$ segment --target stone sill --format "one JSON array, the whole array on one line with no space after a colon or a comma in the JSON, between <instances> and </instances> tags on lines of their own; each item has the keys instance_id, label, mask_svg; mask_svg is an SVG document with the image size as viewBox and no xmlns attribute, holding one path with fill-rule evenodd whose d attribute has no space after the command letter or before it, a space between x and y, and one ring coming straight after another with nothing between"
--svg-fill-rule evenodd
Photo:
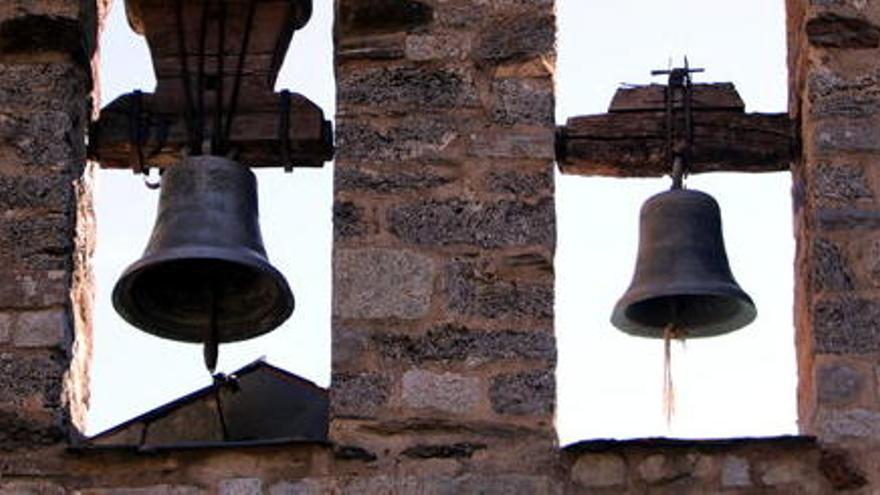
<instances>
[{"instance_id":1,"label":"stone sill","mask_svg":"<svg viewBox=\"0 0 880 495\"><path fill-rule=\"evenodd\" d=\"M674 450L721 451L746 447L770 447L776 449L783 449L789 448L796 449L814 446L818 443L814 436L787 435L772 437L746 437L722 439L680 439L660 437L625 440L603 439L581 441L570 444L562 448L563 452L575 455L583 453L599 453L632 450Z\"/></svg>"},{"instance_id":2,"label":"stone sill","mask_svg":"<svg viewBox=\"0 0 880 495\"><path fill-rule=\"evenodd\" d=\"M333 443L292 438L281 438L269 440L219 442L186 442L168 445L145 446L129 445L72 445L67 448L68 452L78 454L103 453L114 452L150 455L160 453L170 453L197 450L212 450L216 451L248 449L257 449L265 447L315 447L319 449L331 448Z\"/></svg>"}]
</instances>

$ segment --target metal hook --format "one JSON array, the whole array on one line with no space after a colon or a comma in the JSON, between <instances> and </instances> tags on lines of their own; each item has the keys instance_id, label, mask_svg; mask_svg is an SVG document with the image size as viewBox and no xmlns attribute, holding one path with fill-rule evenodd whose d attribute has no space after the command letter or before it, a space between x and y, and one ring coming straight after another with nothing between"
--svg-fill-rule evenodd
<instances>
[{"instance_id":1,"label":"metal hook","mask_svg":"<svg viewBox=\"0 0 880 495\"><path fill-rule=\"evenodd\" d=\"M146 169L143 173L143 181L145 186L150 190L158 190L161 186L161 169ZM152 170L158 170L156 179L151 180Z\"/></svg>"}]
</instances>

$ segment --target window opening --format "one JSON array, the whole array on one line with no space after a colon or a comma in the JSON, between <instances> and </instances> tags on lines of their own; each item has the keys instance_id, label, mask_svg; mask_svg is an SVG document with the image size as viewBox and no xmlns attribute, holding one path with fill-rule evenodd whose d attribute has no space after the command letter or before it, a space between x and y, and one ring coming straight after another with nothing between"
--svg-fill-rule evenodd
<instances>
[{"instance_id":1,"label":"window opening","mask_svg":"<svg viewBox=\"0 0 880 495\"><path fill-rule=\"evenodd\" d=\"M789 191L791 179L787 173L757 174L716 173L690 176L688 187L709 193L720 203L727 254L738 282L755 299L759 317L752 325L724 337L688 340L683 351L674 348L673 368L677 400L676 415L668 429L662 411L663 342L631 337L613 328L608 320L613 306L630 283L638 244L638 210L647 198L669 188L669 179L632 179L588 178L557 174L558 243L556 261L557 286L558 398L557 427L562 444L587 438L608 437L626 438L651 436L714 437L770 435L796 432L796 375L792 314L794 245ZM735 83L749 111L783 112L787 108L783 1L752 0L723 4L685 0L658 3L633 0L618 2L579 2L575 0L557 0L558 38L557 121L561 123L571 116L603 113L620 83L666 83L649 77L649 71L674 56L677 63L686 54L694 65L708 70L695 81L729 81ZM741 35L744 24L750 26L748 38Z\"/></svg>"},{"instance_id":2,"label":"window opening","mask_svg":"<svg viewBox=\"0 0 880 495\"><path fill-rule=\"evenodd\" d=\"M114 311L109 297L117 278L130 263L140 257L155 222L158 191L150 191L131 172L99 170L95 196L98 233L94 271L97 286L94 328L94 356L91 372L91 403L87 433L94 434L212 383L204 368L201 346L161 340L129 326ZM331 253L332 163L320 169L299 169L288 175L280 169L256 170L262 235L271 263L287 277L297 299L294 314L283 326L257 339L222 346L218 371L232 372L263 356L268 362L325 387L329 386L330 259ZM315 2L313 15L306 27L296 32L275 87L302 93L322 108L326 118L333 119L335 104L331 50L332 2ZM118 96L138 88L149 92L155 83L146 42L128 28L123 1L112 7L102 41L102 103L106 105ZM308 71L294 69L309 66Z\"/></svg>"}]
</instances>

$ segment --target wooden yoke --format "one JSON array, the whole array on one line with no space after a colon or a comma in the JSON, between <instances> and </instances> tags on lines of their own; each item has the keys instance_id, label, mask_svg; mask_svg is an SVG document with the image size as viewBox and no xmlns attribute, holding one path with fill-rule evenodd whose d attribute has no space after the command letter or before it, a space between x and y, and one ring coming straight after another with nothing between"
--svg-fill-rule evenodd
<instances>
[{"instance_id":1,"label":"wooden yoke","mask_svg":"<svg viewBox=\"0 0 880 495\"><path fill-rule=\"evenodd\" d=\"M618 88L607 114L573 117L557 130L557 161L563 173L576 175L626 177L649 177L669 174L671 169L666 150L665 85L653 85ZM693 85L694 148L690 173L716 171L767 172L788 170L794 159L795 151L793 126L787 114L746 114L744 105L732 83L714 83ZM677 100L674 104L677 109L683 104Z\"/></svg>"},{"instance_id":2,"label":"wooden yoke","mask_svg":"<svg viewBox=\"0 0 880 495\"><path fill-rule=\"evenodd\" d=\"M279 70L295 30L304 26L311 15L311 0L126 0L128 19L133 30L147 37L157 81L154 94L130 93L119 97L102 110L100 118L90 128L89 158L100 162L103 168L130 168L139 173L150 167L166 167L179 161L182 154L216 153L216 147L208 143L228 142L226 153L250 167L319 167L333 156L332 127L319 107L302 95L273 92Z\"/></svg>"}]
</instances>

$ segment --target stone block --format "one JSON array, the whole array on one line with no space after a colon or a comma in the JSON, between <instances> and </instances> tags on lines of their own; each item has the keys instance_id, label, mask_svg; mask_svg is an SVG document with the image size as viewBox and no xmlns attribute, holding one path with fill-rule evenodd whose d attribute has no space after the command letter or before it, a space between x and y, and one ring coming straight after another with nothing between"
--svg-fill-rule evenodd
<instances>
[{"instance_id":1,"label":"stone block","mask_svg":"<svg viewBox=\"0 0 880 495\"><path fill-rule=\"evenodd\" d=\"M337 417L372 417L383 406L387 403L390 393L390 387L389 380L383 375L366 373L361 374L347 373L334 373L332 377L331 396L331 410L333 415Z\"/></svg>"},{"instance_id":2,"label":"stone block","mask_svg":"<svg viewBox=\"0 0 880 495\"><path fill-rule=\"evenodd\" d=\"M5 344L9 342L17 324L17 317L15 314L7 313L0 313L0 343Z\"/></svg>"},{"instance_id":3,"label":"stone block","mask_svg":"<svg viewBox=\"0 0 880 495\"><path fill-rule=\"evenodd\" d=\"M262 481L258 478L235 478L222 480L218 484L218 495L262 495Z\"/></svg>"},{"instance_id":4,"label":"stone block","mask_svg":"<svg viewBox=\"0 0 880 495\"><path fill-rule=\"evenodd\" d=\"M825 48L868 49L880 46L880 28L863 18L846 16L828 12L824 12L809 20L806 25L805 29L809 43L815 46Z\"/></svg>"},{"instance_id":5,"label":"stone block","mask_svg":"<svg viewBox=\"0 0 880 495\"><path fill-rule=\"evenodd\" d=\"M717 458L707 455L703 455L693 454L688 456L689 462L693 465L692 475L693 477L703 481L708 481L717 478L720 468Z\"/></svg>"},{"instance_id":6,"label":"stone block","mask_svg":"<svg viewBox=\"0 0 880 495\"><path fill-rule=\"evenodd\" d=\"M0 261L19 269L42 270L64 270L70 266L73 249L73 225L70 218L60 215L47 215L43 216L4 220L0 220Z\"/></svg>"},{"instance_id":7,"label":"stone block","mask_svg":"<svg viewBox=\"0 0 880 495\"><path fill-rule=\"evenodd\" d=\"M368 226L364 217L364 209L353 202L349 201L336 201L333 207L333 216L334 240L341 240L353 237L364 236L368 231Z\"/></svg>"},{"instance_id":8,"label":"stone block","mask_svg":"<svg viewBox=\"0 0 880 495\"><path fill-rule=\"evenodd\" d=\"M552 199L546 198L535 203L504 200L496 202L465 201L456 199L441 201L431 200L401 205L391 210L388 217L391 232L403 241L418 245L441 246L461 244L474 245L485 248L532 245L555 246L555 209Z\"/></svg>"},{"instance_id":9,"label":"stone block","mask_svg":"<svg viewBox=\"0 0 880 495\"><path fill-rule=\"evenodd\" d=\"M525 281L510 281L496 278L494 274L485 272L473 263L467 262L453 262L446 266L446 276L445 289L448 306L455 313L492 319L507 318L533 318L548 319L553 317L554 292L552 282L545 283Z\"/></svg>"},{"instance_id":10,"label":"stone block","mask_svg":"<svg viewBox=\"0 0 880 495\"><path fill-rule=\"evenodd\" d=\"M73 58L84 65L88 64L94 44L94 37L90 35L90 27L85 26L79 18L74 19L47 15L24 15L11 18L0 18L0 53L9 54L30 54L49 53L70 54Z\"/></svg>"},{"instance_id":11,"label":"stone block","mask_svg":"<svg viewBox=\"0 0 880 495\"><path fill-rule=\"evenodd\" d=\"M815 144L817 151L828 154L842 152L880 152L880 127L873 125L866 125L863 121L852 119L842 121L834 119L816 121Z\"/></svg>"},{"instance_id":12,"label":"stone block","mask_svg":"<svg viewBox=\"0 0 880 495\"><path fill-rule=\"evenodd\" d=\"M470 458L475 452L486 448L486 444L470 443L462 442L464 443L446 444L439 445L433 444L429 445L423 444L419 444L406 449L400 454L404 456L417 459L431 459L438 458L445 459Z\"/></svg>"},{"instance_id":13,"label":"stone block","mask_svg":"<svg viewBox=\"0 0 880 495\"><path fill-rule=\"evenodd\" d=\"M12 115L0 113L0 145L11 146L22 165L66 167L72 164L79 164L85 160L84 123L87 118L84 105L81 112L74 111L48 110L24 114L20 113Z\"/></svg>"},{"instance_id":14,"label":"stone block","mask_svg":"<svg viewBox=\"0 0 880 495\"><path fill-rule=\"evenodd\" d=\"M538 129L532 128L528 129L482 130L478 133L471 134L471 141L468 153L472 156L483 158L510 159L544 159L551 163L555 158L555 132L551 129Z\"/></svg>"},{"instance_id":15,"label":"stone block","mask_svg":"<svg viewBox=\"0 0 880 495\"><path fill-rule=\"evenodd\" d=\"M333 272L334 280L333 314L340 318L389 318L416 319L424 316L430 307L434 285L435 273L434 263L431 258L407 251L387 249L365 248L361 249L339 249L335 252Z\"/></svg>"},{"instance_id":16,"label":"stone block","mask_svg":"<svg viewBox=\"0 0 880 495\"><path fill-rule=\"evenodd\" d=\"M373 453L362 447L354 445L343 445L335 447L334 451L334 458L338 460L347 461L356 461L371 462L376 460L377 456Z\"/></svg>"},{"instance_id":17,"label":"stone block","mask_svg":"<svg viewBox=\"0 0 880 495\"><path fill-rule=\"evenodd\" d=\"M450 494L517 495L544 494L549 495L562 495L562 488L558 482L549 476L532 476L512 473L506 474L484 475L480 474L466 475L456 478L431 480L427 485L430 489L424 493Z\"/></svg>"},{"instance_id":18,"label":"stone block","mask_svg":"<svg viewBox=\"0 0 880 495\"><path fill-rule=\"evenodd\" d=\"M337 97L340 105L363 105L373 107L384 112L391 110L435 108L437 109L474 107L479 101L476 87L470 75L461 69L418 67L381 68L349 72L337 80Z\"/></svg>"},{"instance_id":19,"label":"stone block","mask_svg":"<svg viewBox=\"0 0 880 495\"><path fill-rule=\"evenodd\" d=\"M506 78L495 81L492 86L492 114L493 120L504 125L523 124L546 126L553 126L555 105L552 78L534 79Z\"/></svg>"},{"instance_id":20,"label":"stone block","mask_svg":"<svg viewBox=\"0 0 880 495\"><path fill-rule=\"evenodd\" d=\"M816 369L816 378L817 396L819 403L836 405L850 403L858 399L865 387L866 378L857 370L843 363L835 361L819 365Z\"/></svg>"},{"instance_id":21,"label":"stone block","mask_svg":"<svg viewBox=\"0 0 880 495\"><path fill-rule=\"evenodd\" d=\"M18 408L28 405L37 405L48 408L59 407L62 401L62 391L66 362L60 353L50 353L21 355L13 353L1 353L0 358L0 404L7 408Z\"/></svg>"},{"instance_id":22,"label":"stone block","mask_svg":"<svg viewBox=\"0 0 880 495\"><path fill-rule=\"evenodd\" d=\"M384 61L402 59L405 55L405 49L406 37L404 33L392 33L363 36L338 40L336 47L336 59L340 63L351 60L379 60Z\"/></svg>"},{"instance_id":23,"label":"stone block","mask_svg":"<svg viewBox=\"0 0 880 495\"><path fill-rule=\"evenodd\" d=\"M22 209L36 209L48 212L61 213L71 213L74 202L74 191L71 178L63 175L55 175L51 176L0 176L0 211Z\"/></svg>"},{"instance_id":24,"label":"stone block","mask_svg":"<svg viewBox=\"0 0 880 495\"><path fill-rule=\"evenodd\" d=\"M83 98L88 91L88 74L82 67L70 62L55 62L57 63L10 64L0 63L0 71L3 75L0 85L0 108L9 113L30 112L41 110L50 110L67 107Z\"/></svg>"},{"instance_id":25,"label":"stone block","mask_svg":"<svg viewBox=\"0 0 880 495\"><path fill-rule=\"evenodd\" d=\"M829 205L851 204L856 201L873 199L873 194L864 172L863 168L850 165L836 165L822 164L817 167L814 178L816 198L820 204Z\"/></svg>"},{"instance_id":26,"label":"stone block","mask_svg":"<svg viewBox=\"0 0 880 495\"><path fill-rule=\"evenodd\" d=\"M546 15L535 18L534 14L530 13L499 20L488 25L480 33L473 55L478 61L497 64L508 62L514 62L549 55L554 52L555 36L555 21L553 16Z\"/></svg>"},{"instance_id":27,"label":"stone block","mask_svg":"<svg viewBox=\"0 0 880 495\"><path fill-rule=\"evenodd\" d=\"M486 21L491 18L490 6L484 4L472 2L442 2L435 11L435 17L434 21L437 26L445 28L449 28L462 32L466 31L475 32L479 32Z\"/></svg>"},{"instance_id":28,"label":"stone block","mask_svg":"<svg viewBox=\"0 0 880 495\"><path fill-rule=\"evenodd\" d=\"M639 463L638 470L640 477L649 484L659 484L666 483L690 476L694 467L694 462L686 456L679 456L660 454L655 454L647 457Z\"/></svg>"},{"instance_id":29,"label":"stone block","mask_svg":"<svg viewBox=\"0 0 880 495\"><path fill-rule=\"evenodd\" d=\"M414 61L444 60L457 60L466 58L472 47L472 37L460 32L447 35L425 34L410 35L406 37L405 52L407 58Z\"/></svg>"},{"instance_id":30,"label":"stone block","mask_svg":"<svg viewBox=\"0 0 880 495\"><path fill-rule=\"evenodd\" d=\"M336 138L337 150L337 161L343 162L347 160L366 161L376 163L399 162L415 160L437 159L450 160L449 147L461 135L456 122L444 116L414 114L399 119L388 125L376 126L341 118L337 120Z\"/></svg>"},{"instance_id":31,"label":"stone block","mask_svg":"<svg viewBox=\"0 0 880 495\"><path fill-rule=\"evenodd\" d=\"M854 461L850 453L844 450L834 449L823 449L821 453L818 467L819 471L835 490L841 491L857 489L867 485L868 481L864 472Z\"/></svg>"},{"instance_id":32,"label":"stone block","mask_svg":"<svg viewBox=\"0 0 880 495\"><path fill-rule=\"evenodd\" d=\"M788 459L782 458L766 462L761 468L762 473L760 479L763 485L773 486L802 483L807 479L809 474L806 467L802 463L795 459Z\"/></svg>"},{"instance_id":33,"label":"stone block","mask_svg":"<svg viewBox=\"0 0 880 495\"><path fill-rule=\"evenodd\" d=\"M556 357L555 340L552 332L548 330L522 331L479 331L452 325L442 325L429 330L424 336L415 336L386 333L378 333L372 337L375 346L383 357L394 362L408 362L416 364L435 361L480 362L502 360L540 360L546 362L555 362Z\"/></svg>"},{"instance_id":34,"label":"stone block","mask_svg":"<svg viewBox=\"0 0 880 495\"><path fill-rule=\"evenodd\" d=\"M423 370L409 370L402 377L402 399L404 404L409 407L419 409L429 409L454 414L460 414L475 413L485 395L485 386L479 378L450 373L439 374Z\"/></svg>"},{"instance_id":35,"label":"stone block","mask_svg":"<svg viewBox=\"0 0 880 495\"><path fill-rule=\"evenodd\" d=\"M575 484L588 488L602 488L620 486L626 484L627 474L627 469L623 458L614 454L584 454L579 457L573 466L571 472L571 477Z\"/></svg>"},{"instance_id":36,"label":"stone block","mask_svg":"<svg viewBox=\"0 0 880 495\"><path fill-rule=\"evenodd\" d=\"M0 6L0 20L4 21L15 18L39 15L50 16L75 20L79 19L81 7L78 2L51 0L42 0L38 1L30 0L4 0Z\"/></svg>"},{"instance_id":37,"label":"stone block","mask_svg":"<svg viewBox=\"0 0 880 495\"><path fill-rule=\"evenodd\" d=\"M872 239L862 239L862 243L856 245L859 249L857 256L862 262L863 270L860 274L872 288L876 288L880 287L880 240Z\"/></svg>"},{"instance_id":38,"label":"stone block","mask_svg":"<svg viewBox=\"0 0 880 495\"><path fill-rule=\"evenodd\" d=\"M846 297L821 300L814 305L813 313L815 349L817 353L834 354L866 354L880 351L880 302L872 300Z\"/></svg>"},{"instance_id":39,"label":"stone block","mask_svg":"<svg viewBox=\"0 0 880 495\"><path fill-rule=\"evenodd\" d=\"M36 270L32 271L18 270L4 271L4 275L0 279L0 308L35 308L62 305L69 301L70 277L66 271L60 270Z\"/></svg>"},{"instance_id":40,"label":"stone block","mask_svg":"<svg viewBox=\"0 0 880 495\"><path fill-rule=\"evenodd\" d=\"M333 484L331 480L315 479L306 479L297 481L276 483L269 488L269 495L323 495L339 493L333 489Z\"/></svg>"},{"instance_id":41,"label":"stone block","mask_svg":"<svg viewBox=\"0 0 880 495\"><path fill-rule=\"evenodd\" d=\"M55 483L46 481L10 481L6 482L0 482L0 495L65 495L67 492L64 487Z\"/></svg>"},{"instance_id":42,"label":"stone block","mask_svg":"<svg viewBox=\"0 0 880 495\"><path fill-rule=\"evenodd\" d=\"M819 411L816 421L818 436L823 442L837 442L845 440L865 440L875 442L880 441L880 413L864 409L837 410L825 408Z\"/></svg>"},{"instance_id":43,"label":"stone block","mask_svg":"<svg viewBox=\"0 0 880 495\"><path fill-rule=\"evenodd\" d=\"M555 398L556 390L555 377L552 370L536 370L526 372L498 375L492 381L489 393L493 409L497 414L514 415L532 415L553 414L555 407Z\"/></svg>"},{"instance_id":44,"label":"stone block","mask_svg":"<svg viewBox=\"0 0 880 495\"><path fill-rule=\"evenodd\" d=\"M64 428L65 416L64 412L58 409L32 410L25 411L21 409L11 411L4 409L0 409L0 452L16 450L31 450L38 447L56 444L66 439L66 433Z\"/></svg>"},{"instance_id":45,"label":"stone block","mask_svg":"<svg viewBox=\"0 0 880 495\"><path fill-rule=\"evenodd\" d=\"M195 486L185 485L159 484L161 485L142 486L136 487L114 487L85 489L73 492L76 495L199 495L205 493L205 491Z\"/></svg>"},{"instance_id":46,"label":"stone block","mask_svg":"<svg viewBox=\"0 0 880 495\"><path fill-rule=\"evenodd\" d=\"M751 466L749 462L746 458L735 456L726 456L723 461L721 468L721 483L724 488L743 488L752 486L751 475Z\"/></svg>"},{"instance_id":47,"label":"stone block","mask_svg":"<svg viewBox=\"0 0 880 495\"><path fill-rule=\"evenodd\" d=\"M819 230L829 232L847 230L873 230L880 229L880 211L876 211L856 208L820 208L815 212L816 224Z\"/></svg>"},{"instance_id":48,"label":"stone block","mask_svg":"<svg viewBox=\"0 0 880 495\"><path fill-rule=\"evenodd\" d=\"M533 494L552 495L562 495L562 488L553 478L510 473L489 475L479 474L469 474L458 476L446 476L435 474L424 476L393 476L383 475L368 477L352 478L341 483L341 493L350 494L374 494L381 495L413 494L436 495L470 494L493 495L529 495Z\"/></svg>"},{"instance_id":49,"label":"stone block","mask_svg":"<svg viewBox=\"0 0 880 495\"><path fill-rule=\"evenodd\" d=\"M20 348L39 347L55 347L62 348L72 337L72 323L66 309L55 309L22 312L17 315L17 322L11 340L12 344Z\"/></svg>"},{"instance_id":50,"label":"stone block","mask_svg":"<svg viewBox=\"0 0 880 495\"><path fill-rule=\"evenodd\" d=\"M454 179L423 170L411 172L382 172L370 171L359 168L336 166L334 178L334 187L336 191L356 191L371 194L383 195L396 194L412 191L418 191L436 188L452 182Z\"/></svg>"},{"instance_id":51,"label":"stone block","mask_svg":"<svg viewBox=\"0 0 880 495\"><path fill-rule=\"evenodd\" d=\"M826 69L820 68L811 72L808 78L808 91L807 96L812 102L810 109L812 115L819 118L832 117L841 117L853 119L859 119L877 115L880 110L880 97L875 90L880 78L880 74L876 71L860 71L856 77L844 78Z\"/></svg>"},{"instance_id":52,"label":"stone block","mask_svg":"<svg viewBox=\"0 0 880 495\"><path fill-rule=\"evenodd\" d=\"M491 172L487 180L487 190L491 192L508 194L519 197L529 197L547 195L552 194L554 187L554 181L552 167L548 165L545 171L534 173L524 173L512 171L507 171Z\"/></svg>"},{"instance_id":53,"label":"stone block","mask_svg":"<svg viewBox=\"0 0 880 495\"><path fill-rule=\"evenodd\" d=\"M813 253L812 260L814 289L820 291L842 291L854 289L852 270L844 253L834 242L824 239L817 239L813 244Z\"/></svg>"},{"instance_id":54,"label":"stone block","mask_svg":"<svg viewBox=\"0 0 880 495\"><path fill-rule=\"evenodd\" d=\"M341 0L337 8L337 33L343 37L366 34L415 30L431 23L433 19L433 8L425 2L414 0Z\"/></svg>"}]
</instances>

